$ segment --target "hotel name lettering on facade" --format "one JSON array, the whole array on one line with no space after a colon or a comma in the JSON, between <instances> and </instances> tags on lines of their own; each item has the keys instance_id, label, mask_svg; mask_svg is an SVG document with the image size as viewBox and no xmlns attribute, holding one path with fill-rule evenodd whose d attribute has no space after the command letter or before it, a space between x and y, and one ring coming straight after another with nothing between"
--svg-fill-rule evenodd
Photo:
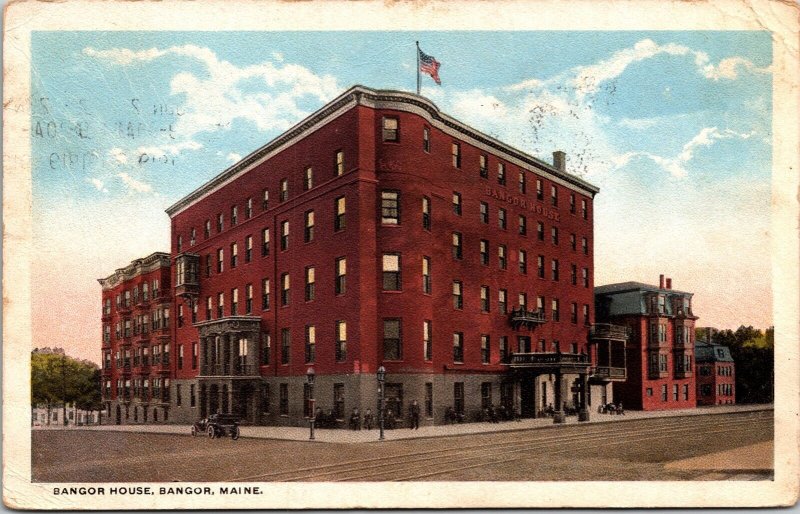
<instances>
[{"instance_id":1,"label":"hotel name lettering on facade","mask_svg":"<svg viewBox=\"0 0 800 514\"><path fill-rule=\"evenodd\" d=\"M505 191L486 186L484 191L486 195L507 203L545 216L549 219L560 223L560 215L557 211L535 204L527 199L514 195L509 194Z\"/></svg>"}]
</instances>

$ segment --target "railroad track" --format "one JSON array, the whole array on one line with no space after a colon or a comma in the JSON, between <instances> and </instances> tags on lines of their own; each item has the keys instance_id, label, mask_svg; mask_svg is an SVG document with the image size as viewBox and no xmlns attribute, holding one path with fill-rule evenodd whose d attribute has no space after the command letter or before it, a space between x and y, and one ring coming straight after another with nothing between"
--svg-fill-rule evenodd
<instances>
[{"instance_id":1,"label":"railroad track","mask_svg":"<svg viewBox=\"0 0 800 514\"><path fill-rule=\"evenodd\" d=\"M438 449L411 452L379 458L372 458L236 478L235 481L404 481L425 479L458 471L511 462L528 458L532 452L555 456L595 449L599 446L612 447L662 439L676 438L691 440L701 436L733 434L743 428L772 429L773 417L771 411L758 411L729 416L707 416L688 418L667 418L626 422L615 426L599 425L569 426L554 430L534 431L527 437L511 441L465 444Z\"/></svg>"}]
</instances>

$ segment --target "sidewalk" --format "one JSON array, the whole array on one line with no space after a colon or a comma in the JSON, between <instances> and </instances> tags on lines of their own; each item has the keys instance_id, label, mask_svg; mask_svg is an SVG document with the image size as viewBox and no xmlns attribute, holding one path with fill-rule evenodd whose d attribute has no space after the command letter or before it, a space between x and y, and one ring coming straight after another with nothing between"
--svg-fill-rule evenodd
<instances>
[{"instance_id":1,"label":"sidewalk","mask_svg":"<svg viewBox=\"0 0 800 514\"><path fill-rule=\"evenodd\" d=\"M405 429L385 430L385 440L439 437L472 434L501 432L553 427L629 421L640 419L697 416L730 413L773 410L772 403L759 405L737 405L705 407L664 411L629 411L624 415L599 414L595 412L590 412L590 421L578 424L576 416L568 417L565 425L555 425L551 418L527 419L497 423L486 423L482 422L448 425L424 426L416 430ZM190 425L165 425L109 425L76 427L38 428L35 430L75 430L190 435ZM309 441L309 427L250 426L241 426L241 436L249 438L301 441ZM378 429L355 431L340 429L315 429L315 442L338 443L360 443L377 441L379 433Z\"/></svg>"}]
</instances>

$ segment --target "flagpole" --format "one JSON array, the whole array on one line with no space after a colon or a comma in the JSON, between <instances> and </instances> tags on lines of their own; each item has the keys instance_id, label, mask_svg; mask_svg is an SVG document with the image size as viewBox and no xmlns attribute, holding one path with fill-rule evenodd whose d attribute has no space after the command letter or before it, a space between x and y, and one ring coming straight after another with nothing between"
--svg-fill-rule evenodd
<instances>
[{"instance_id":1,"label":"flagpole","mask_svg":"<svg viewBox=\"0 0 800 514\"><path fill-rule=\"evenodd\" d=\"M420 42L416 41L416 67L417 89L417 95L420 95L420 73L419 52L420 54L419 47L419 43Z\"/></svg>"}]
</instances>

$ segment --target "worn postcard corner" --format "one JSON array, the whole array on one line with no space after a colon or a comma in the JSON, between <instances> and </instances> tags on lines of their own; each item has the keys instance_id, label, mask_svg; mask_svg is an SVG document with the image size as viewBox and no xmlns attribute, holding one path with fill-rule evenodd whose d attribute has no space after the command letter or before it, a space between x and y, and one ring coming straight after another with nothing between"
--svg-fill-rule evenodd
<instances>
[{"instance_id":1,"label":"worn postcard corner","mask_svg":"<svg viewBox=\"0 0 800 514\"><path fill-rule=\"evenodd\" d=\"M798 164L798 6L774 1L588 3L522 0L488 4L483 2L9 2L4 12L3 243L3 500L11 508L36 510L611 507L757 507L794 505L798 498Z\"/></svg>"}]
</instances>

